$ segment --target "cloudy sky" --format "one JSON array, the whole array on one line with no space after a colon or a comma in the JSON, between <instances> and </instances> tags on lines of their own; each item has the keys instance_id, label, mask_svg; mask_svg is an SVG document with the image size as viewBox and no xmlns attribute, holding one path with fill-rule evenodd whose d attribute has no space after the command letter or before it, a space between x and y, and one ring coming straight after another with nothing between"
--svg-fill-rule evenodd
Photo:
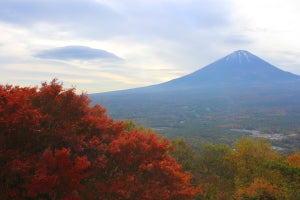
<instances>
[{"instance_id":1,"label":"cloudy sky","mask_svg":"<svg viewBox=\"0 0 300 200\"><path fill-rule=\"evenodd\" d=\"M0 0L0 84L36 85L57 78L67 87L75 86L79 92L86 92L90 93L126 89L160 83L192 72L238 49L248 50L280 68L300 75L300 1L296 0Z\"/></svg>"}]
</instances>

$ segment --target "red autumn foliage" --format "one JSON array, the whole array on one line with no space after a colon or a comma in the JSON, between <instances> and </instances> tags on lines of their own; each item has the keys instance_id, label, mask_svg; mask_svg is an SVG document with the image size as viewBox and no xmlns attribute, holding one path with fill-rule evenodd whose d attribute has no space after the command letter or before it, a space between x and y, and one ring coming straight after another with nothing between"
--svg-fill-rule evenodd
<instances>
[{"instance_id":1,"label":"red autumn foliage","mask_svg":"<svg viewBox=\"0 0 300 200\"><path fill-rule=\"evenodd\" d=\"M169 154L171 147L170 143L153 133L134 130L126 131L124 122L115 122L106 115L105 109L98 105L93 107L89 106L90 101L86 94L78 95L71 89L65 90L61 84L54 80L50 83L45 83L39 88L4 86L0 85L0 199L108 199L112 200L117 199L159 199L163 200L172 199L191 199L195 193L195 189L190 184L190 175L181 171L181 166Z\"/></svg>"}]
</instances>

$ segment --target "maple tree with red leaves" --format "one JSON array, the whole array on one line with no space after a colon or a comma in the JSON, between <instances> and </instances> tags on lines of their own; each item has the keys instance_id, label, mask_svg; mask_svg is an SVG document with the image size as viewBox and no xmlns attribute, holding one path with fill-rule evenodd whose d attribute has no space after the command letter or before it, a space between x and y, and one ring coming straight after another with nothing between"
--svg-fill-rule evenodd
<instances>
[{"instance_id":1,"label":"maple tree with red leaves","mask_svg":"<svg viewBox=\"0 0 300 200\"><path fill-rule=\"evenodd\" d=\"M195 188L190 185L190 173L182 172L182 168L169 153L172 149L169 141L161 138L154 133L140 130L127 130L124 122L115 122L106 115L106 110L99 105L89 106L90 101L85 94L77 95L73 89L63 89L63 85L54 79L51 83L43 83L41 88L31 87L6 86L0 85L0 199L106 199L113 200L117 199L176 200L192 199L196 192Z\"/></svg>"}]
</instances>

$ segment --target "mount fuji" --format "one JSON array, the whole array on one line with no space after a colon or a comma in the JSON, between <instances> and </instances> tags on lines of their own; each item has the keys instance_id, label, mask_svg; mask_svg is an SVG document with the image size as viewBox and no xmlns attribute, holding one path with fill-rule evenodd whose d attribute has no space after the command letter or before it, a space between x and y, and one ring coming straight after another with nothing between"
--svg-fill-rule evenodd
<instances>
[{"instance_id":1,"label":"mount fuji","mask_svg":"<svg viewBox=\"0 0 300 200\"><path fill-rule=\"evenodd\" d=\"M197 124L206 121L207 118L220 119L220 121L237 116L243 116L248 119L250 115L255 118L265 116L273 116L277 117L278 113L289 117L291 113L300 115L300 76L282 70L267 62L255 55L245 50L238 50L188 75L155 85L127 90L92 94L88 95L94 103L98 103L107 108L109 115L116 119L132 119L139 123L153 128L166 127L170 128L187 127L183 125L189 121L193 121ZM239 119L229 123L238 123Z\"/></svg>"}]
</instances>

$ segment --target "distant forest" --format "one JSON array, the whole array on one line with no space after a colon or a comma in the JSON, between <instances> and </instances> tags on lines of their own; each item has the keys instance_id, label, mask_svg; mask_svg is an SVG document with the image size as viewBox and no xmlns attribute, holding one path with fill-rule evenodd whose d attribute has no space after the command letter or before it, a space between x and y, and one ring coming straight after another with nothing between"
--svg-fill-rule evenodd
<instances>
[{"instance_id":1,"label":"distant forest","mask_svg":"<svg viewBox=\"0 0 300 200\"><path fill-rule=\"evenodd\" d=\"M205 141L196 141L192 144L182 138L170 140L157 134L152 130L143 126L138 126L133 120L116 121L107 116L106 109L99 105L90 106L91 101L86 94L77 95L74 89L64 89L63 84L55 80L49 83L43 83L40 88L0 85L0 195L0 199L93 199L116 200L124 199L133 200L171 200L214 199L257 200L261 199L296 200L300 199L300 153L296 151L284 154L274 148L266 139L243 137L232 144L212 143Z\"/></svg>"}]
</instances>

